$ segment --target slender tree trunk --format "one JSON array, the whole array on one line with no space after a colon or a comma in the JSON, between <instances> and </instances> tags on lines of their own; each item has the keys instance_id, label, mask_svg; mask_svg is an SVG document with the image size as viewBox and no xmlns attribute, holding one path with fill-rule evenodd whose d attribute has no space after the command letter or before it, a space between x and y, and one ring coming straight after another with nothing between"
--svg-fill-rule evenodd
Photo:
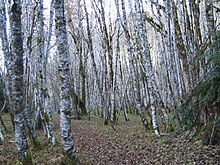
<instances>
[{"instance_id":1,"label":"slender tree trunk","mask_svg":"<svg viewBox=\"0 0 220 165\"><path fill-rule=\"evenodd\" d=\"M13 105L13 109L15 113L15 139L18 151L20 155L20 160L22 164L33 164L31 156L28 147L26 136L24 106L24 88L23 75L24 71L23 66L23 45L21 25L21 1L19 0L15 0L17 1L14 1L11 7L10 13L11 31L11 46L13 59L12 80L12 93Z\"/></svg>"},{"instance_id":2,"label":"slender tree trunk","mask_svg":"<svg viewBox=\"0 0 220 165\"><path fill-rule=\"evenodd\" d=\"M44 123L45 128L48 139L50 139L53 145L54 143L55 145L55 137L53 127L52 118L52 114L49 101L50 101L49 95L48 92L46 72L47 68L47 62L46 64L47 59L45 57L44 38L44 29L43 10L43 0L40 0L38 6L39 6L38 19L38 45L40 65L39 73L40 75L40 101L42 105L41 106L41 116Z\"/></svg>"},{"instance_id":3,"label":"slender tree trunk","mask_svg":"<svg viewBox=\"0 0 220 165\"><path fill-rule=\"evenodd\" d=\"M9 49L9 43L7 33L7 26L6 11L5 2L6 1L2 0L0 2L0 37L2 41L2 47L4 56L5 66L7 71L6 76L5 85L6 89L6 99L8 103L8 107L11 118L12 124L14 129L15 129L14 122L14 114L12 104L12 96L11 91L12 86L11 82L12 62L12 57L11 53Z\"/></svg>"},{"instance_id":4,"label":"slender tree trunk","mask_svg":"<svg viewBox=\"0 0 220 165\"><path fill-rule=\"evenodd\" d=\"M2 145L4 140L4 138L0 127L0 145Z\"/></svg>"},{"instance_id":5,"label":"slender tree trunk","mask_svg":"<svg viewBox=\"0 0 220 165\"><path fill-rule=\"evenodd\" d=\"M48 118L46 114L44 113L45 109L44 104L44 97L43 84L44 78L43 71L44 51L44 33L43 26L44 28L43 13L43 5L42 0L40 0L38 3L38 22L37 26L38 34L37 38L38 50L37 48L39 55L36 57L38 58L37 69L38 69L37 76L38 84L37 82L38 100L38 109L36 114L39 122L37 127L42 126L43 126L43 129L46 136L48 131L47 128L47 124Z\"/></svg>"},{"instance_id":6,"label":"slender tree trunk","mask_svg":"<svg viewBox=\"0 0 220 165\"><path fill-rule=\"evenodd\" d=\"M85 62L84 58L85 54L85 52L83 52L84 43L83 38L83 29L82 22L81 5L80 0L77 0L77 6L78 24L78 32L79 34L78 39L78 43L77 45L78 53L80 57L80 62L79 71L81 78L81 97L79 101L79 106L81 110L81 114L87 116L86 101L86 72L85 67L86 67L84 62Z\"/></svg>"},{"instance_id":7,"label":"slender tree trunk","mask_svg":"<svg viewBox=\"0 0 220 165\"><path fill-rule=\"evenodd\" d=\"M178 54L182 62L183 68L184 74L185 72L188 88L189 91L191 88L191 82L189 68L187 53L187 52L182 36L182 34L178 18L178 14L177 7L173 0L171 0L171 8L174 24L174 42L176 42L176 47L178 51Z\"/></svg>"},{"instance_id":8,"label":"slender tree trunk","mask_svg":"<svg viewBox=\"0 0 220 165\"><path fill-rule=\"evenodd\" d=\"M59 70L60 92L60 128L61 140L63 147L65 158L64 163L69 164L67 163L71 164L76 163L76 151L75 144L73 140L71 129L71 100L70 96L71 92L70 83L70 72L69 55L68 42L66 25L66 21L64 13L64 0L55 0L55 8L56 32L57 46L58 52Z\"/></svg>"},{"instance_id":9,"label":"slender tree trunk","mask_svg":"<svg viewBox=\"0 0 220 165\"><path fill-rule=\"evenodd\" d=\"M49 22L48 33L46 49L46 58L45 56L46 60L46 64L47 62L47 61L49 57L48 58L50 51L50 46L52 34L53 21L54 19L53 20L54 16L54 0L51 0L50 7L50 15Z\"/></svg>"},{"instance_id":10,"label":"slender tree trunk","mask_svg":"<svg viewBox=\"0 0 220 165\"><path fill-rule=\"evenodd\" d=\"M113 64L114 66L113 59L113 54L112 41L112 37L110 33L112 31L111 27L110 27L109 30L109 34L108 31L105 18L105 13L102 0L101 2L100 0L101 4L101 15L103 26L103 38L106 45L108 57L107 63L108 67L107 69L108 73L108 92L110 96L109 99L110 99L109 106L110 104L109 119L112 125L113 123L114 125L114 120L116 120L116 112L115 104L115 100L114 77L114 71ZM111 26L111 22L110 20L109 22L110 26ZM110 14L109 17L111 17ZM115 65L117 65L116 63Z\"/></svg>"},{"instance_id":11,"label":"slender tree trunk","mask_svg":"<svg viewBox=\"0 0 220 165\"><path fill-rule=\"evenodd\" d=\"M97 81L98 88L100 88L100 83L99 79L97 66L95 60L94 54L93 43L92 36L90 28L89 20L89 16L88 11L86 5L86 0L83 0L84 4L84 8L86 20L86 25L88 36L88 46L91 58L92 58L92 63L96 78L96 83Z\"/></svg>"},{"instance_id":12,"label":"slender tree trunk","mask_svg":"<svg viewBox=\"0 0 220 165\"><path fill-rule=\"evenodd\" d=\"M128 30L127 18L126 13L124 0L121 0L121 2L123 17L122 26L124 30L125 34L125 36L127 44L128 57L129 63L130 71L129 73L132 78L134 85L135 104L135 105L141 117L142 122L145 128L146 129L150 128L147 122L141 102L140 88L138 79L136 75L135 74L135 67L133 57L133 51L131 43L131 37Z\"/></svg>"},{"instance_id":13,"label":"slender tree trunk","mask_svg":"<svg viewBox=\"0 0 220 165\"><path fill-rule=\"evenodd\" d=\"M213 9L213 1L211 0L205 0L206 16L207 23L208 29L209 42L211 43L215 42L217 38L216 33L215 23Z\"/></svg>"},{"instance_id":14,"label":"slender tree trunk","mask_svg":"<svg viewBox=\"0 0 220 165\"><path fill-rule=\"evenodd\" d=\"M88 37L88 41L87 44L88 42L89 55L91 56L92 64L95 75L95 80L97 88L97 91L96 92L98 96L97 102L100 102L98 103L97 104L97 109L102 109L101 106L100 101L101 103L101 94L102 96L101 91L102 91L101 88L100 78L99 78L97 65L95 59L95 55L93 45L92 35L91 32L89 20L89 16L88 11L86 5L86 0L83 0L85 14L86 24L87 33Z\"/></svg>"},{"instance_id":15,"label":"slender tree trunk","mask_svg":"<svg viewBox=\"0 0 220 165\"><path fill-rule=\"evenodd\" d=\"M26 47L27 48L25 52L24 53L25 58L24 73L23 78L24 76L24 84L25 102L25 106L24 104L25 110L25 116L26 126L28 130L28 134L36 148L38 145L37 139L37 135L35 130L34 125L31 119L31 109L30 105L31 85L30 81L31 73L31 61L30 59L32 51L32 44L33 30L35 23L35 12L36 6L33 6L32 2L29 1L31 0L26 0L23 4L24 7L25 5L25 11L24 9L25 16L24 14L25 22L24 27L26 36L28 36L24 38L24 47ZM32 6L33 7L33 11L32 8Z\"/></svg>"},{"instance_id":16,"label":"slender tree trunk","mask_svg":"<svg viewBox=\"0 0 220 165\"><path fill-rule=\"evenodd\" d=\"M113 61L114 66L113 79L113 86L111 100L112 104L111 102L112 107L111 105L112 110L111 108L112 117L111 117L114 122L116 122L117 118L116 119L117 115L116 106L115 104L116 100L116 86L119 86L118 81L119 81L118 77L118 73L121 73L119 72L118 72L118 68L121 66L119 65L118 64L120 53L120 20L119 5L118 0L115 0L115 4L117 9L116 11L117 11L116 23L115 28L117 30L116 37L116 43L115 58L113 59L114 63ZM124 113L126 119L127 121L127 118L126 113ZM122 105L121 106L122 108Z\"/></svg>"}]
</instances>

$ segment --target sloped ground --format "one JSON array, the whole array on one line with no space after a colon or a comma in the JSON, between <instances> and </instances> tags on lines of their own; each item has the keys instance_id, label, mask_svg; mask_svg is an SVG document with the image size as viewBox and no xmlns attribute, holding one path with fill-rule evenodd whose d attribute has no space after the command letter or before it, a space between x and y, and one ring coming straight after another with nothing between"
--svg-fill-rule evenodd
<instances>
[{"instance_id":1,"label":"sloped ground","mask_svg":"<svg viewBox=\"0 0 220 165\"><path fill-rule=\"evenodd\" d=\"M218 154L219 146L203 146L198 143L195 143L184 140L179 136L174 135L164 135L158 139L150 132L145 132L141 124L136 117L132 117L130 122L120 121L116 128L116 132L109 126L104 126L101 119L93 117L91 121L85 120L74 120L72 128L74 133L73 134L77 147L78 156L81 164L96 165L124 165L122 164L130 165L165 164L210 164L212 165L220 163ZM36 164L60 164L62 157L61 145L59 142L59 119L57 115L54 120L56 132L57 142L56 147L49 144L44 136L42 131L38 131L39 137L40 140L44 149L41 150L31 149L33 158ZM17 159L13 133L5 133L5 140L4 144L0 146L0 165L9 164L17 164ZM9 119L6 115L3 120L10 126Z\"/></svg>"}]
</instances>

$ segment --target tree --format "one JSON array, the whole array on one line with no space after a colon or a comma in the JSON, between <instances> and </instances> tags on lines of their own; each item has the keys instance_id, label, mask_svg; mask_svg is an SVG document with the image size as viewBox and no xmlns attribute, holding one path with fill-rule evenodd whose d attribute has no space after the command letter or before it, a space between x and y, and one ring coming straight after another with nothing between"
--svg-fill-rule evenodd
<instances>
[{"instance_id":1,"label":"tree","mask_svg":"<svg viewBox=\"0 0 220 165\"><path fill-rule=\"evenodd\" d=\"M60 93L60 121L61 141L62 141L65 158L65 164L69 163L70 164L76 162L76 150L71 131L71 101L70 96L71 92L70 85L70 73L69 54L68 43L66 25L66 21L64 13L64 0L55 0L55 19L56 23L55 25L56 29L57 49L58 58L59 64L59 69Z\"/></svg>"},{"instance_id":2,"label":"tree","mask_svg":"<svg viewBox=\"0 0 220 165\"><path fill-rule=\"evenodd\" d=\"M79 59L79 61L76 65L75 60L71 60L71 72L76 75L80 75L78 76L71 76L71 94L73 102L74 102L77 116L78 120L79 119L83 116L87 116L86 99L86 79L87 75L86 71L87 55L87 48L84 39L83 15L83 11L81 3L79 0L75 1L77 2L70 2L72 1L67 2L66 6L67 14L67 21L68 19L67 25L68 31L72 38L73 42L75 46L71 48L76 49L76 53L72 55L74 55L76 59ZM74 11L74 9L75 8L78 10Z\"/></svg>"},{"instance_id":3,"label":"tree","mask_svg":"<svg viewBox=\"0 0 220 165\"><path fill-rule=\"evenodd\" d=\"M22 12L21 7L21 1L19 0L15 0L17 1L14 1L10 9L10 13L11 33L11 44L12 60L13 58L12 65L12 94L13 106L13 110L15 114L14 118L15 124L15 139L18 151L20 155L20 160L22 164L33 164L31 156L28 147L28 145L26 137L25 120L24 101L24 88L23 75L24 71L23 64L23 43L21 25L22 27L21 20L21 16Z\"/></svg>"},{"instance_id":4,"label":"tree","mask_svg":"<svg viewBox=\"0 0 220 165\"><path fill-rule=\"evenodd\" d=\"M124 31L127 44L127 50L128 54L129 66L130 68L129 73L133 81L134 90L135 100L135 106L138 111L139 115L140 114L142 122L145 128L145 129L149 129L149 125L147 120L145 114L141 101L141 97L140 90L139 82L137 74L135 73L135 69L133 49L134 49L131 42L131 34L129 34L128 27L125 5L124 0L121 0L122 16L122 26Z\"/></svg>"},{"instance_id":5,"label":"tree","mask_svg":"<svg viewBox=\"0 0 220 165\"><path fill-rule=\"evenodd\" d=\"M0 37L2 41L2 47L4 56L5 66L5 67L7 71L5 78L5 82L4 80L5 86L5 93L8 104L8 107L10 114L13 126L14 128L14 114L12 108L12 101L11 90L12 86L11 81L12 63L12 58L11 53L9 47L9 42L7 32L7 26L6 11L5 2L6 1L2 0L0 2Z\"/></svg>"},{"instance_id":6,"label":"tree","mask_svg":"<svg viewBox=\"0 0 220 165\"><path fill-rule=\"evenodd\" d=\"M48 140L49 138L54 145L55 143L55 137L53 129L52 117L51 110L49 103L49 96L48 89L46 72L47 70L47 61L46 57L48 56L47 54L45 55L45 48L44 43L45 45L44 38L44 29L43 10L43 1L41 0L38 3L38 9L39 7L38 16L38 36L37 40L39 56L38 57L39 67L38 65L39 73L39 87L38 85L39 91L39 102L40 102L39 106L41 119L44 127L45 133L47 134ZM46 53L48 53L48 49L47 51ZM53 10L53 9L54 8L50 9ZM50 40L50 35L49 38Z\"/></svg>"},{"instance_id":7,"label":"tree","mask_svg":"<svg viewBox=\"0 0 220 165\"><path fill-rule=\"evenodd\" d=\"M31 97L31 85L30 81L31 73L31 60L33 37L33 30L35 23L32 23L35 21L35 17L30 17L31 14L35 15L35 11L36 7L35 5L32 11L32 9L33 3L29 0L25 0L27 1L23 1L22 4L24 7L22 13L22 17L24 17L24 24L22 24L23 34L28 37L24 37L23 43L24 51L24 71L23 75L24 85L24 95L25 101L24 106L25 110L25 118L26 126L28 130L28 134L31 139L31 140L35 147L39 147L39 143L37 140L37 135L33 122L31 118L30 95Z\"/></svg>"},{"instance_id":8,"label":"tree","mask_svg":"<svg viewBox=\"0 0 220 165\"><path fill-rule=\"evenodd\" d=\"M3 135L1 129L0 130L0 145L2 145L4 140Z\"/></svg>"}]
</instances>

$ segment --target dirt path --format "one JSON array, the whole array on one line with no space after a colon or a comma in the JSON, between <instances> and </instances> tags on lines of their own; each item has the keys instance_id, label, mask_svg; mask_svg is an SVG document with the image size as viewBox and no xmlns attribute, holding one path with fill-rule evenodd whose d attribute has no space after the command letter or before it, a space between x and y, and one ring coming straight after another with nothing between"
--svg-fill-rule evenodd
<instances>
[{"instance_id":1,"label":"dirt path","mask_svg":"<svg viewBox=\"0 0 220 165\"><path fill-rule=\"evenodd\" d=\"M127 149L118 144L117 144L110 139L108 139L99 134L94 132L90 130L85 129L80 126L79 125L75 131L74 135L78 150L79 156L84 159L84 163L89 164L98 164L102 165L119 164L134 164L135 160L135 156L136 156L134 152L131 152Z\"/></svg>"},{"instance_id":2,"label":"dirt path","mask_svg":"<svg viewBox=\"0 0 220 165\"><path fill-rule=\"evenodd\" d=\"M73 127L74 136L78 150L78 154L84 165L85 164L114 165L122 165L120 164L132 165L173 164L218 164L219 157L217 153L219 146L203 146L198 143L190 142L186 140L181 140L178 136L170 135L164 136L160 138L156 138L153 134L145 132L139 123L133 122L127 123L123 123L117 127L117 131L113 131L109 126L104 126L99 119L91 122L79 121L75 121Z\"/></svg>"}]
</instances>

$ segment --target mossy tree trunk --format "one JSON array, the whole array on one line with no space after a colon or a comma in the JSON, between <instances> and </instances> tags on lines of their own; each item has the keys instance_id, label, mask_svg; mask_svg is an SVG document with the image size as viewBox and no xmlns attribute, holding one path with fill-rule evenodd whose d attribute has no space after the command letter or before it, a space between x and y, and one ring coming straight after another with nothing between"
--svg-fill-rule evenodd
<instances>
[{"instance_id":1,"label":"mossy tree trunk","mask_svg":"<svg viewBox=\"0 0 220 165\"><path fill-rule=\"evenodd\" d=\"M24 96L24 88L23 75L24 71L23 64L23 43L21 26L21 16L22 12L21 7L21 1L19 0L15 0L12 5L10 9L10 13L11 33L11 48L13 60L12 63L12 92L13 108L15 115L14 119L15 123L15 139L17 148L20 155L20 157L19 158L22 164L29 164L27 165L33 164L32 161L31 155L28 148L28 145L26 137L25 121Z\"/></svg>"},{"instance_id":2,"label":"mossy tree trunk","mask_svg":"<svg viewBox=\"0 0 220 165\"><path fill-rule=\"evenodd\" d=\"M56 24L55 25L56 29L55 34L56 32L57 46L58 54L59 72L60 94L60 128L61 140L65 157L68 158L68 162L67 162L67 158L64 162L67 163L71 162L75 162L76 158L76 150L71 131L71 98L70 93L71 95L70 78L70 67L69 60L70 62L69 55L68 40L67 35L66 22L64 8L64 0L55 0L55 20Z\"/></svg>"},{"instance_id":3,"label":"mossy tree trunk","mask_svg":"<svg viewBox=\"0 0 220 165\"><path fill-rule=\"evenodd\" d=\"M87 59L86 55L87 53L85 49L86 45L85 47L84 35L83 33L84 29L82 21L83 19L82 15L83 7L80 0L77 0L76 6L76 12L75 14L73 10L73 7L75 7L73 4L68 4L65 8L67 11L67 18L68 20L67 25L70 30L69 32L71 35L76 48L76 56L78 57L79 61L79 65L77 69L78 74L79 72L79 76L78 80L76 77L71 77L71 83L72 83L71 87L74 93L74 95L76 94L78 99L77 100L73 99L76 108L76 112L79 118L81 118L81 116L87 116L88 114L86 106L86 79L87 75L86 70ZM76 21L71 21L75 19L74 18L74 17L76 13L77 19ZM73 67L74 69L74 64L71 64L71 71Z\"/></svg>"}]
</instances>

